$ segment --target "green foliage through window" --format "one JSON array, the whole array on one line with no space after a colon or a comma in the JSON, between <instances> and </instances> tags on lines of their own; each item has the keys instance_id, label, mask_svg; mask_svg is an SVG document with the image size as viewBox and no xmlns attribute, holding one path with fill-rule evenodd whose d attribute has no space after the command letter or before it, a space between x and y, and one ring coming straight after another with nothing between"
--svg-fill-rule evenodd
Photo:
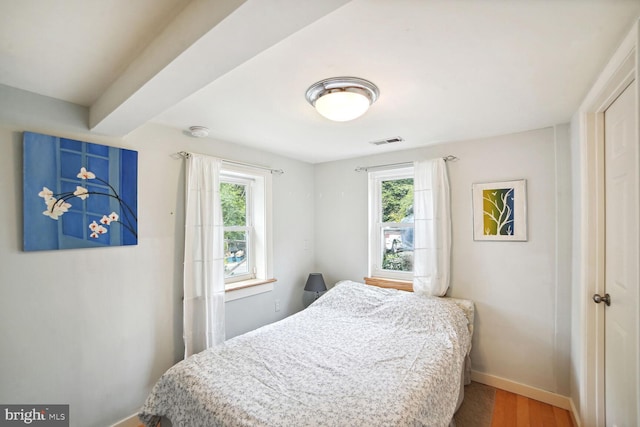
<instances>
[{"instance_id":1,"label":"green foliage through window","mask_svg":"<svg viewBox=\"0 0 640 427\"><path fill-rule=\"evenodd\" d=\"M246 225L246 185L226 182L222 182L220 185L221 205L224 226L242 226Z\"/></svg>"},{"instance_id":2,"label":"green foliage through window","mask_svg":"<svg viewBox=\"0 0 640 427\"><path fill-rule=\"evenodd\" d=\"M382 202L382 222L394 222L399 223L406 217L412 213L413 201L414 194L413 187L413 178L404 178L406 179L389 180L383 181L381 190Z\"/></svg>"},{"instance_id":3,"label":"green foliage through window","mask_svg":"<svg viewBox=\"0 0 640 427\"><path fill-rule=\"evenodd\" d=\"M385 270L400 271L409 272L413 270L413 252L405 252L393 253L386 251L383 255L383 259L382 268Z\"/></svg>"}]
</instances>

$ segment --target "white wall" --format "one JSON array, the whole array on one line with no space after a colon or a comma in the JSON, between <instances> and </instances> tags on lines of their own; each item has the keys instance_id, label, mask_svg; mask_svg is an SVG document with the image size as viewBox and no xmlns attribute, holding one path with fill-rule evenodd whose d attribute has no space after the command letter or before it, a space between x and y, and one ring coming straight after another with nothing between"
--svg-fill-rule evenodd
<instances>
[{"instance_id":1,"label":"white wall","mask_svg":"<svg viewBox=\"0 0 640 427\"><path fill-rule=\"evenodd\" d=\"M172 158L171 154L181 150L212 154L220 157L283 168L286 173L273 179L275 275L278 281L273 292L227 302L227 333L230 337L292 314L303 307L303 287L307 274L314 269L313 197L314 167L308 164L228 143L184 136L181 132L155 125L147 125L123 138L102 138L85 130L86 108L0 86L0 136L4 149L0 162L0 191L3 196L0 211L3 224L0 231L0 403L70 403L72 426L105 426L136 412L159 376L183 355L181 320L183 219L183 161ZM67 137L136 150L139 154L138 213L139 221L139 245L99 249L32 252L22 252L22 134L25 130ZM274 299L280 300L281 311L275 312Z\"/></svg>"},{"instance_id":2,"label":"white wall","mask_svg":"<svg viewBox=\"0 0 640 427\"><path fill-rule=\"evenodd\" d=\"M367 273L367 174L354 172L354 167L409 161L420 158L431 158L450 154L460 157L458 161L448 163L452 194L453 247L451 296L472 299L476 307L476 328L473 342L472 361L474 370L563 395L569 396L570 321L570 254L571 244L570 219L571 211L569 134L567 124L557 127L479 140L458 142L364 158L327 163L316 166L316 265L330 284L343 279L361 280ZM471 183L521 179L527 179L529 238L527 242L473 242Z\"/></svg>"}]
</instances>

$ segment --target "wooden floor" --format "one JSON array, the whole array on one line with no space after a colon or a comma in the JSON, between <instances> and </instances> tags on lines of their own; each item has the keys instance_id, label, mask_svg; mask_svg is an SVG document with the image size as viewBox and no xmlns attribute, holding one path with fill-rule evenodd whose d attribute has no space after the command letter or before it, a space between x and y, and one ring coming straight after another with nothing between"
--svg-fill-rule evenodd
<instances>
[{"instance_id":1,"label":"wooden floor","mask_svg":"<svg viewBox=\"0 0 640 427\"><path fill-rule=\"evenodd\" d=\"M549 427L574 427L569 411L556 407L503 390L496 389L495 402L491 427L536 427L540 426Z\"/></svg>"}]
</instances>

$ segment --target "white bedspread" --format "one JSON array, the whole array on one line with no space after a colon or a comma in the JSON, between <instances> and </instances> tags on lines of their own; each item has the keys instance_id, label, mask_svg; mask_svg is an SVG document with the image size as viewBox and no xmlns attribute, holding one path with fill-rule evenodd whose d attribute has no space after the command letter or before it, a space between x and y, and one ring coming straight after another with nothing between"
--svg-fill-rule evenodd
<instances>
[{"instance_id":1,"label":"white bedspread","mask_svg":"<svg viewBox=\"0 0 640 427\"><path fill-rule=\"evenodd\" d=\"M177 364L161 377L141 410L140 419L148 425L154 425L160 415L168 417L175 426L350 426L448 426L455 410L464 358L471 345L467 317L455 302L443 298L419 296L412 293L372 287L349 281L341 282L305 310L281 321L229 340L221 346L207 350Z\"/></svg>"}]
</instances>

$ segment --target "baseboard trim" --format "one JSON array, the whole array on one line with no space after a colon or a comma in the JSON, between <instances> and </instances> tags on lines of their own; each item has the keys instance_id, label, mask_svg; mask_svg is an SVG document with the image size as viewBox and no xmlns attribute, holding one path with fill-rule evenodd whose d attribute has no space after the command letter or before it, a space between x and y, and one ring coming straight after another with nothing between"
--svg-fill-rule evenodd
<instances>
[{"instance_id":1,"label":"baseboard trim","mask_svg":"<svg viewBox=\"0 0 640 427\"><path fill-rule=\"evenodd\" d=\"M141 423L138 417L137 413L136 413L113 424L109 427L137 427L142 424Z\"/></svg>"},{"instance_id":2,"label":"baseboard trim","mask_svg":"<svg viewBox=\"0 0 640 427\"><path fill-rule=\"evenodd\" d=\"M567 410L572 411L572 402L568 397L506 379L492 375L471 370L471 379L477 382L517 394L555 406Z\"/></svg>"},{"instance_id":3,"label":"baseboard trim","mask_svg":"<svg viewBox=\"0 0 640 427\"><path fill-rule=\"evenodd\" d=\"M573 399L570 399L570 407L571 405L570 411L572 418L573 424L577 427L581 427L582 425L577 408L576 407Z\"/></svg>"}]
</instances>

